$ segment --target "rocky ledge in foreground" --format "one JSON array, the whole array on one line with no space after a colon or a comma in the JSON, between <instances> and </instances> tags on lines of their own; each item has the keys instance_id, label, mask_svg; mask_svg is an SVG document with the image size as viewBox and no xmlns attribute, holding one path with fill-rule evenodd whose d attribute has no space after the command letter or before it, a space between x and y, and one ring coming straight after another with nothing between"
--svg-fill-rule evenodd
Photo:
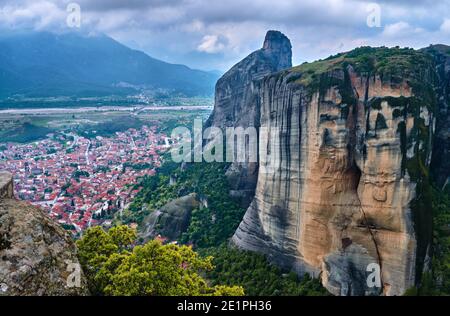
<instances>
[{"instance_id":1,"label":"rocky ledge in foreground","mask_svg":"<svg viewBox=\"0 0 450 316\"><path fill-rule=\"evenodd\" d=\"M88 295L86 281L79 267L75 246L71 239L65 231L44 214L40 209L26 203L14 199L12 175L5 172L0 172L0 296L33 295L53 296ZM79 286L77 286L77 271L79 271Z\"/></svg>"}]
</instances>

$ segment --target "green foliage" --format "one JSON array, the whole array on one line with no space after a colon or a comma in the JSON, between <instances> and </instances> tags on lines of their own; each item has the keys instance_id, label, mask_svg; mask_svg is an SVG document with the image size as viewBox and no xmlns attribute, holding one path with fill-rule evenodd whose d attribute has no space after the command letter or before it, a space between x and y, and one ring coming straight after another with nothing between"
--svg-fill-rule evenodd
<instances>
[{"instance_id":1,"label":"green foliage","mask_svg":"<svg viewBox=\"0 0 450 316\"><path fill-rule=\"evenodd\" d=\"M320 60L312 63L305 63L292 69L293 72L301 72L302 76L296 81L304 85L308 85L311 84L319 79L321 74L325 73L337 66L341 65L341 64L344 59L342 55L337 57L324 60Z\"/></svg>"},{"instance_id":2,"label":"green foliage","mask_svg":"<svg viewBox=\"0 0 450 316\"><path fill-rule=\"evenodd\" d=\"M207 274L207 278L210 279L212 284L240 285L244 288L247 295L252 296L270 296L274 295L279 296L324 296L329 294L323 287L319 280L310 277L306 275L300 281L295 273L285 273L279 268L269 263L264 255L222 246L221 247L204 250L204 253L214 257L213 262L215 268Z\"/></svg>"},{"instance_id":3,"label":"green foliage","mask_svg":"<svg viewBox=\"0 0 450 316\"><path fill-rule=\"evenodd\" d=\"M70 231L75 229L74 225L70 224L64 223L60 226L66 230Z\"/></svg>"},{"instance_id":4,"label":"green foliage","mask_svg":"<svg viewBox=\"0 0 450 316\"><path fill-rule=\"evenodd\" d=\"M433 190L433 199L432 203L434 216L434 222L433 220L434 230L433 235L434 253L432 263L432 273L437 294L444 295L450 295L450 194L434 189Z\"/></svg>"},{"instance_id":5,"label":"green foliage","mask_svg":"<svg viewBox=\"0 0 450 316\"><path fill-rule=\"evenodd\" d=\"M78 251L78 258L89 281L89 286L92 294L98 294L102 293L103 287L95 281L95 277L105 262L115 253L119 252L119 246L115 244L111 236L111 233L107 233L100 227L98 226L93 228L88 229L80 240L77 241Z\"/></svg>"},{"instance_id":6,"label":"green foliage","mask_svg":"<svg viewBox=\"0 0 450 316\"><path fill-rule=\"evenodd\" d=\"M225 172L228 165L224 163L195 163L182 170L178 164L167 162L159 170L157 176L145 177L141 183L141 190L129 208L123 213L122 223L136 222L141 223L144 217L154 210L163 206L171 200L194 192L201 196L206 197L208 201L208 208L201 208L193 210L190 224L186 232L182 236L180 242L185 243L192 243L197 247L210 247L219 245L231 237L238 226L245 212L238 204L229 197L229 189L227 180L225 176ZM170 186L170 175L176 177L176 183Z\"/></svg>"},{"instance_id":7,"label":"green foliage","mask_svg":"<svg viewBox=\"0 0 450 316\"><path fill-rule=\"evenodd\" d=\"M96 172L100 172L105 173L109 172L112 170L107 166L99 166L96 168Z\"/></svg>"},{"instance_id":8,"label":"green foliage","mask_svg":"<svg viewBox=\"0 0 450 316\"><path fill-rule=\"evenodd\" d=\"M327 291L323 288L319 281L306 276L300 281L295 273L283 274L282 270L268 263L267 259L262 255L230 249L221 245L231 237L242 219L245 211L229 198L229 190L225 173L228 164L220 163L197 163L189 165L182 170L179 165L169 161L162 166L156 176L144 178L140 184L141 190L134 202L126 212L123 221L135 221L139 223L141 218L175 198L194 192L208 198L208 208L195 209L192 213L190 225L179 241L183 243L192 242L202 254L214 256L213 263L216 267L205 274L206 278L214 288L214 295L241 295L243 286L247 295L328 295ZM113 281L119 284L131 278L129 275L120 277L113 276L120 271L115 269L113 274L110 267L102 270L100 274L105 276L98 280L104 283ZM127 263L127 270L131 269L146 273L140 269L141 263ZM115 268L123 260L121 256L114 256L109 265ZM107 287L108 294L118 294L114 286ZM127 295L134 295L137 287L133 284ZM176 179L176 183L170 186L170 174ZM141 277L135 276L138 280L143 281ZM224 287L219 284L224 284L232 287Z\"/></svg>"},{"instance_id":9,"label":"green foliage","mask_svg":"<svg viewBox=\"0 0 450 316\"><path fill-rule=\"evenodd\" d=\"M203 208L193 211L190 225L186 233L181 237L181 242L192 242L198 247L207 247L218 246L229 239L234 233L242 219L245 212L238 204L229 197L229 191L228 182L225 176L225 171L229 165L222 163L206 163L202 164L194 164L187 170L187 174L180 176L180 182L186 188L191 188L195 192L208 198L208 208Z\"/></svg>"},{"instance_id":10,"label":"green foliage","mask_svg":"<svg viewBox=\"0 0 450 316\"><path fill-rule=\"evenodd\" d=\"M412 288L407 289L405 293L404 292L403 296L418 296L418 291L416 287L412 287Z\"/></svg>"},{"instance_id":11,"label":"green foliage","mask_svg":"<svg viewBox=\"0 0 450 316\"><path fill-rule=\"evenodd\" d=\"M141 246L134 246L136 238L136 232L126 226L118 226L106 232L100 227L90 228L77 243L79 251L79 260L88 278L90 287L93 294L102 295L125 296L167 296L230 295L244 295L243 288L236 286L220 286L210 287L205 280L201 277L201 273L212 269L212 257L202 258L188 246L164 245L157 241L153 241Z\"/></svg>"},{"instance_id":12,"label":"green foliage","mask_svg":"<svg viewBox=\"0 0 450 316\"><path fill-rule=\"evenodd\" d=\"M450 195L435 188L430 188L431 202L429 206L432 208L433 216L433 247L431 265L431 270L424 272L421 276L419 286L410 288L405 292L404 296L446 296L450 295ZM420 271L422 266L417 269Z\"/></svg>"},{"instance_id":13,"label":"green foliage","mask_svg":"<svg viewBox=\"0 0 450 316\"><path fill-rule=\"evenodd\" d=\"M346 53L342 53L328 58L311 63L305 63L290 70L295 75L297 83L307 86L311 92L316 92L332 86L337 85L336 80L329 80L330 77L340 77L338 76L333 76L333 72L345 70L350 65L356 73L367 76L378 75L384 81L389 81L393 83L400 83L407 79L412 87L416 95L427 100L430 105L436 103L432 97L433 92L431 83L435 80L433 60L430 54L420 51L416 51L410 48L364 47L360 47ZM296 75L300 72L301 76Z\"/></svg>"},{"instance_id":14,"label":"green foliage","mask_svg":"<svg viewBox=\"0 0 450 316\"><path fill-rule=\"evenodd\" d=\"M76 170L73 174L72 177L76 179L79 179L81 177L86 177L86 178L90 177L90 176L89 172L80 170Z\"/></svg>"},{"instance_id":15,"label":"green foliage","mask_svg":"<svg viewBox=\"0 0 450 316\"><path fill-rule=\"evenodd\" d=\"M126 162L123 164L123 168L130 168L138 171L147 169L151 168L151 165L148 163L138 163Z\"/></svg>"},{"instance_id":16,"label":"green foliage","mask_svg":"<svg viewBox=\"0 0 450 316\"><path fill-rule=\"evenodd\" d=\"M125 116L121 117L118 117L112 120L94 125L84 125L79 127L77 131L82 136L89 138L94 138L98 136L109 137L113 135L117 132L123 132L131 128L135 128L137 129L143 126L143 122L137 118L129 116Z\"/></svg>"},{"instance_id":17,"label":"green foliage","mask_svg":"<svg viewBox=\"0 0 450 316\"><path fill-rule=\"evenodd\" d=\"M108 235L109 235L113 244L117 246L118 251L121 252L127 250L129 250L130 246L135 242L137 235L136 236L136 231L129 228L128 226L123 225L121 226L113 227L108 231Z\"/></svg>"},{"instance_id":18,"label":"green foliage","mask_svg":"<svg viewBox=\"0 0 450 316\"><path fill-rule=\"evenodd\" d=\"M119 221L126 224L134 222L140 224L147 215L154 209L161 207L172 199L176 198L177 196L173 186L170 186L169 175L175 172L180 166L167 160L159 169L158 167L157 175L153 176L147 176L142 179L139 184L134 187L136 189L140 189L140 191L128 208L124 211L122 216Z\"/></svg>"},{"instance_id":19,"label":"green foliage","mask_svg":"<svg viewBox=\"0 0 450 316\"><path fill-rule=\"evenodd\" d=\"M238 286L228 286L218 285L213 287L214 291L212 295L213 296L243 296L245 295L244 290L242 287Z\"/></svg>"},{"instance_id":20,"label":"green foliage","mask_svg":"<svg viewBox=\"0 0 450 316\"><path fill-rule=\"evenodd\" d=\"M25 122L20 126L14 129L1 133L0 136L2 142L9 142L26 143L44 139L46 135L53 132L53 130L48 128L31 124L32 123Z\"/></svg>"}]
</instances>

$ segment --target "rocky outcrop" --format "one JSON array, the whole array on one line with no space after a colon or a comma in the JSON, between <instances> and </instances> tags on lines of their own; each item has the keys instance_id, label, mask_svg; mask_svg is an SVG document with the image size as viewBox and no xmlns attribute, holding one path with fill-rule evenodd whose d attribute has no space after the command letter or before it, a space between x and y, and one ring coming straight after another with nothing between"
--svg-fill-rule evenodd
<instances>
[{"instance_id":1,"label":"rocky outcrop","mask_svg":"<svg viewBox=\"0 0 450 316\"><path fill-rule=\"evenodd\" d=\"M180 237L182 233L186 231L189 225L192 211L201 205L200 201L196 193L193 193L188 195L171 201L159 209L152 212L143 222L144 229L141 237L145 240L152 239L159 235L170 240L176 240Z\"/></svg>"},{"instance_id":2,"label":"rocky outcrop","mask_svg":"<svg viewBox=\"0 0 450 316\"><path fill-rule=\"evenodd\" d=\"M74 244L67 233L37 208L26 203L15 200L12 193L12 176L7 173L0 173L0 295L12 296L19 295L51 295L87 295L88 292L85 279L79 265Z\"/></svg>"},{"instance_id":3,"label":"rocky outcrop","mask_svg":"<svg viewBox=\"0 0 450 316\"><path fill-rule=\"evenodd\" d=\"M269 158L260 162L255 196L232 240L238 247L267 254L271 260L300 274L309 273L320 278L329 291L336 295L402 295L404 291L415 284L431 241L431 217L429 195L429 173L435 129L435 101L437 97L434 91L436 80L434 65L426 54L408 49L362 48L351 52L269 75L258 81L258 94L253 103L260 110L250 122L260 121L260 145L268 146ZM381 287L367 282L374 268L379 266Z\"/></svg>"},{"instance_id":4,"label":"rocky outcrop","mask_svg":"<svg viewBox=\"0 0 450 316\"><path fill-rule=\"evenodd\" d=\"M0 199L5 198L13 198L13 180L10 174L6 172L2 171L0 171Z\"/></svg>"},{"instance_id":5,"label":"rocky outcrop","mask_svg":"<svg viewBox=\"0 0 450 316\"><path fill-rule=\"evenodd\" d=\"M259 91L260 80L272 73L292 67L292 48L289 39L283 34L277 31L269 31L264 41L263 48L251 54L233 67L219 79L216 86L214 111L207 122L206 127L214 126L219 128L232 127L254 127L258 129L260 125L260 114ZM232 190L232 195L240 199L246 208L254 195L258 173L258 163L249 163L234 163L227 173Z\"/></svg>"}]
</instances>

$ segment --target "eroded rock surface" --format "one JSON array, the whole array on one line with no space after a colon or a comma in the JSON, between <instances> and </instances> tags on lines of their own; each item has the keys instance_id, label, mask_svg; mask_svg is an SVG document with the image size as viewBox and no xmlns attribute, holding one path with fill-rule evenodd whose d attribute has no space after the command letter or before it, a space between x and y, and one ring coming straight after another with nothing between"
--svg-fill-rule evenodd
<instances>
[{"instance_id":1,"label":"eroded rock surface","mask_svg":"<svg viewBox=\"0 0 450 316\"><path fill-rule=\"evenodd\" d=\"M43 295L47 296L78 295L88 295L85 277L79 267L75 246L71 239L66 232L37 208L26 203L15 200L12 193L12 176L7 173L0 173L0 180L0 295L12 296L17 295ZM74 274L73 273L79 270L79 288Z\"/></svg>"},{"instance_id":2,"label":"eroded rock surface","mask_svg":"<svg viewBox=\"0 0 450 316\"><path fill-rule=\"evenodd\" d=\"M302 66L267 76L261 81L259 89L260 126L261 142L270 148L269 159L260 165L255 196L232 240L238 247L267 254L274 262L297 271L300 275L308 273L320 278L329 291L336 295L401 295L414 284L421 270L431 236L431 214L427 197L429 167L432 159L432 145L435 132L434 104L436 96L433 91L434 76L433 65L427 56L409 50L380 52L380 60L351 53L313 64ZM381 287L375 287L367 283L374 264L380 268ZM389 62L397 66L398 60L411 61L399 75L386 66Z\"/></svg>"},{"instance_id":3,"label":"eroded rock surface","mask_svg":"<svg viewBox=\"0 0 450 316\"><path fill-rule=\"evenodd\" d=\"M13 180L11 176L8 172L0 171L0 199L3 198L12 198L13 196Z\"/></svg>"},{"instance_id":4,"label":"eroded rock surface","mask_svg":"<svg viewBox=\"0 0 450 316\"><path fill-rule=\"evenodd\" d=\"M254 127L258 129L260 125L260 113L259 92L260 80L266 76L275 72L292 67L292 47L289 39L283 34L277 31L268 31L263 46L260 50L254 52L230 69L217 83L215 93L215 105L214 110L205 127L215 126L223 129L227 127ZM227 173L232 190L232 195L242 201L242 205L247 207L254 195L258 174L258 163L243 163L235 162Z\"/></svg>"},{"instance_id":5,"label":"eroded rock surface","mask_svg":"<svg viewBox=\"0 0 450 316\"><path fill-rule=\"evenodd\" d=\"M154 211L144 220L143 224L145 228L141 236L146 240L152 239L159 235L160 235L171 240L176 240L180 237L182 233L186 231L189 225L191 216L193 210L201 206L200 200L196 193L193 193L186 196L175 199L171 201L159 209Z\"/></svg>"}]
</instances>

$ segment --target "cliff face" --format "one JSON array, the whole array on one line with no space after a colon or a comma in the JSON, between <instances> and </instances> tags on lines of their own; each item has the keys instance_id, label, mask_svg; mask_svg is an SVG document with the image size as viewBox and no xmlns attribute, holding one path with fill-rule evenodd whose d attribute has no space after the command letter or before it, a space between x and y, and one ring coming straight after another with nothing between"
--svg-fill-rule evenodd
<instances>
[{"instance_id":1,"label":"cliff face","mask_svg":"<svg viewBox=\"0 0 450 316\"><path fill-rule=\"evenodd\" d=\"M259 127L259 122L258 93L257 88L259 80L272 73L292 67L292 48L289 39L281 33L276 31L269 31L264 41L263 48L254 52L234 66L219 79L216 85L215 94L215 105L214 110L205 126L230 127L240 126L245 127L252 126Z\"/></svg>"},{"instance_id":2,"label":"cliff face","mask_svg":"<svg viewBox=\"0 0 450 316\"><path fill-rule=\"evenodd\" d=\"M264 163L260 166L255 196L241 224L232 239L234 244L242 248L267 254L272 260L301 274L308 273L320 278L329 291L336 295L401 295L416 282L416 273L420 276L431 239L431 215L429 195L429 171L436 120L434 114L439 96L434 93L434 86L438 81L431 56L407 49L362 48L322 61L304 65L266 77L260 84L258 101L260 106L260 139L270 146L270 166L273 172L267 172ZM367 279L372 271L371 264L378 264L381 271L381 288L368 286Z\"/></svg>"},{"instance_id":3,"label":"cliff face","mask_svg":"<svg viewBox=\"0 0 450 316\"><path fill-rule=\"evenodd\" d=\"M233 67L217 82L215 94L215 105L213 113L207 122L206 127L214 126L222 128L227 127L254 127L259 128L260 122L259 88L262 79L269 74L292 67L292 48L289 39L281 33L276 31L269 31L264 41L263 48L251 54ZM254 195L258 173L258 163L234 163L228 170L227 175L231 186L233 190L232 194L242 200L243 205L248 206Z\"/></svg>"},{"instance_id":4,"label":"cliff face","mask_svg":"<svg viewBox=\"0 0 450 316\"><path fill-rule=\"evenodd\" d=\"M450 46L442 45L435 45L424 49L424 51L434 57L436 67L436 72L439 78L439 83L436 88L439 97L438 100L437 120L436 129L436 139L433 151L432 172L437 182L442 188L449 189L450 187L450 103Z\"/></svg>"},{"instance_id":5,"label":"cliff face","mask_svg":"<svg viewBox=\"0 0 450 316\"><path fill-rule=\"evenodd\" d=\"M77 281L70 275L77 270L78 261L74 244L64 230L54 223L38 209L26 203L15 200L13 196L12 176L7 173L0 173L0 296L27 295L84 295L88 294L85 278L80 269L80 287L75 286Z\"/></svg>"}]
</instances>

